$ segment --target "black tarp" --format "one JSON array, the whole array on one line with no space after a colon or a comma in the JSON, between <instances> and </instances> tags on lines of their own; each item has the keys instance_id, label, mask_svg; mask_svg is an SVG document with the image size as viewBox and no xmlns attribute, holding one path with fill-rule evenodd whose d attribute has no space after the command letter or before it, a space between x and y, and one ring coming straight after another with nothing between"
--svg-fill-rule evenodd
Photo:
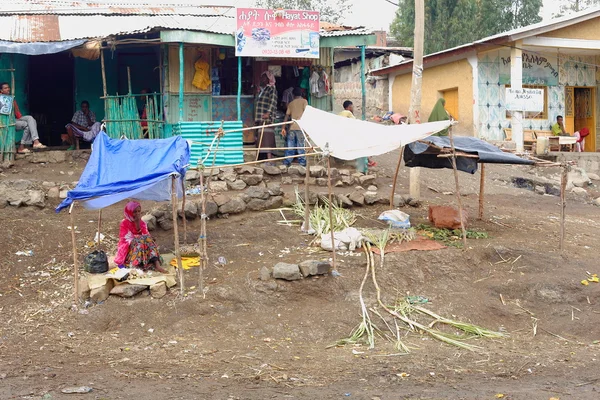
<instances>
[{"instance_id":1,"label":"black tarp","mask_svg":"<svg viewBox=\"0 0 600 400\"><path fill-rule=\"evenodd\" d=\"M513 154L504 152L497 147L480 139L472 137L454 137L454 144L456 151L479 156L477 158L457 157L457 169L466 172L473 174L477 171L477 163L513 164L528 165L534 164L534 161L523 159ZM438 137L432 136L421 141L412 143L405 147L404 154L405 165L408 167L420 167L436 169L447 168L452 168L451 158L447 157L438 157L442 148L451 149L449 137Z\"/></svg>"}]
</instances>

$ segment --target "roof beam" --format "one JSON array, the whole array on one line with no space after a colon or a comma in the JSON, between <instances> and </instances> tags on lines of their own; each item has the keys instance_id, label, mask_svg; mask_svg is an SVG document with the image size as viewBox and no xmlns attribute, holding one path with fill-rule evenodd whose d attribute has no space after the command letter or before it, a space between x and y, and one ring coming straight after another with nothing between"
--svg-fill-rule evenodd
<instances>
[{"instance_id":1,"label":"roof beam","mask_svg":"<svg viewBox=\"0 0 600 400\"><path fill-rule=\"evenodd\" d=\"M523 39L523 45L556 48L590 50L598 50L600 53L600 40L571 39L547 37L534 36L532 37Z\"/></svg>"}]
</instances>

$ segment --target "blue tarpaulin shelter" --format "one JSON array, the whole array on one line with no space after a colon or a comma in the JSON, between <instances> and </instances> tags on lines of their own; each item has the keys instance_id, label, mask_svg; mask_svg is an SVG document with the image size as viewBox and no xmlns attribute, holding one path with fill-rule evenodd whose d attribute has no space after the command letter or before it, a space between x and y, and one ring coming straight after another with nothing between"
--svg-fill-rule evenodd
<instances>
[{"instance_id":1,"label":"blue tarpaulin shelter","mask_svg":"<svg viewBox=\"0 0 600 400\"><path fill-rule=\"evenodd\" d=\"M75 189L68 192L67 197L57 208L56 213L68 207L75 201L80 201L86 208L93 209L103 208L128 198L143 200L166 201L171 199L172 188L171 177L176 176L183 178L190 159L190 147L186 140L178 136L167 139L147 140L121 140L109 138L103 131L94 140L91 156L85 168ZM177 185L178 197L183 197L183 191L181 186Z\"/></svg>"}]
</instances>

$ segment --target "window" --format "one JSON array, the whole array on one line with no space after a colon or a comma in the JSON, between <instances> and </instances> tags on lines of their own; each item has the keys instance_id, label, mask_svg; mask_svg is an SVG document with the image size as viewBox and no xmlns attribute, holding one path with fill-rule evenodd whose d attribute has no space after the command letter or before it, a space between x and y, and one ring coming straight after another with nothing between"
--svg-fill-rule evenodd
<instances>
[{"instance_id":1,"label":"window","mask_svg":"<svg viewBox=\"0 0 600 400\"><path fill-rule=\"evenodd\" d=\"M458 88L442 91L442 95L445 101L445 109L455 120L459 120L458 109Z\"/></svg>"},{"instance_id":2,"label":"window","mask_svg":"<svg viewBox=\"0 0 600 400\"><path fill-rule=\"evenodd\" d=\"M523 112L523 119L548 119L548 86L532 85L522 85L523 89L543 89L544 104L544 108L541 113L535 112ZM512 116L510 111L506 111L506 118L510 119ZM506 88L510 88L510 85L506 85Z\"/></svg>"}]
</instances>

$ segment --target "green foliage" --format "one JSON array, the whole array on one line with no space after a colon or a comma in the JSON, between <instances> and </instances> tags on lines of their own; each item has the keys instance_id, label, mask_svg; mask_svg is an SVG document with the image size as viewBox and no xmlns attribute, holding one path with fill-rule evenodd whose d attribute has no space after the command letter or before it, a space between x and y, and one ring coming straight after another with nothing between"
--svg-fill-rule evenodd
<instances>
[{"instance_id":1,"label":"green foliage","mask_svg":"<svg viewBox=\"0 0 600 400\"><path fill-rule=\"evenodd\" d=\"M600 5L600 0L561 0L560 12L552 16L555 17L559 17L575 12L586 10L586 9Z\"/></svg>"},{"instance_id":2,"label":"green foliage","mask_svg":"<svg viewBox=\"0 0 600 400\"><path fill-rule=\"evenodd\" d=\"M426 55L475 41L482 38L513 29L529 25L541 21L539 14L542 4L542 0L430 0L425 2L425 36L424 51ZM403 46L413 46L415 14L414 0L401 0L396 16L390 27L391 33L400 41Z\"/></svg>"},{"instance_id":3,"label":"green foliage","mask_svg":"<svg viewBox=\"0 0 600 400\"><path fill-rule=\"evenodd\" d=\"M349 12L350 4L348 0L257 0L257 6L269 9L276 9L280 8L287 9L312 10L319 11L321 15L319 19L332 23L337 23Z\"/></svg>"},{"instance_id":4,"label":"green foliage","mask_svg":"<svg viewBox=\"0 0 600 400\"><path fill-rule=\"evenodd\" d=\"M420 224L415 228L419 231L425 232L430 237L435 240L442 242L447 246L456 247L462 247L462 231L458 229L453 230L436 228L428 225ZM485 239L489 238L488 233L474 230L467 230L467 239Z\"/></svg>"}]
</instances>

